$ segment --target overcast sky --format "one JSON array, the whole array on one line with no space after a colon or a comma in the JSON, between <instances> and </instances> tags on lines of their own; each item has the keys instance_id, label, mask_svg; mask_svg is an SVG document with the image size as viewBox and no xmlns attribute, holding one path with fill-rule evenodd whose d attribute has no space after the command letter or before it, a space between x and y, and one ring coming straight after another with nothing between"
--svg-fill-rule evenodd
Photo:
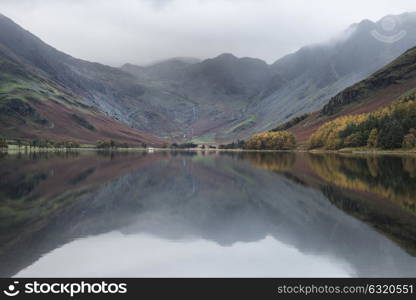
<instances>
[{"instance_id":1,"label":"overcast sky","mask_svg":"<svg viewBox=\"0 0 416 300\"><path fill-rule=\"evenodd\" d=\"M181 56L203 58L213 57L225 52L232 53L239 57L246 56L261 58L270 63L282 56L296 50L305 45L325 41L337 35L350 25L363 19L377 20L388 14L397 14L408 11L416 11L416 0L347 0L343 1L325 0L174 0L0 0L0 13L4 14L54 47L78 58L119 66L127 62L143 64L171 57Z\"/></svg>"}]
</instances>

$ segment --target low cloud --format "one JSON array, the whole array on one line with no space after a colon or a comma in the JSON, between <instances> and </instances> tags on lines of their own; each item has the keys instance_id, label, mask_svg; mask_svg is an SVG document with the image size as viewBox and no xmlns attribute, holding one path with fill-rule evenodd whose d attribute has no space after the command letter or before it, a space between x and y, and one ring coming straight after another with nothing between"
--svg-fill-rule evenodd
<instances>
[{"instance_id":1,"label":"low cloud","mask_svg":"<svg viewBox=\"0 0 416 300\"><path fill-rule=\"evenodd\" d=\"M309 1L305 0L279 1L267 0L119 0L1 0L0 11L53 46L76 57L117 66L127 62L142 64L171 57L183 56L203 58L212 57L225 52L231 52L238 56L248 56L261 58L271 63L280 57L308 44L322 42L335 36L352 24L366 18L376 20L388 14L395 14L416 10L416 3L412 0L392 0L364 1L352 0L345 2L322 0Z\"/></svg>"}]
</instances>

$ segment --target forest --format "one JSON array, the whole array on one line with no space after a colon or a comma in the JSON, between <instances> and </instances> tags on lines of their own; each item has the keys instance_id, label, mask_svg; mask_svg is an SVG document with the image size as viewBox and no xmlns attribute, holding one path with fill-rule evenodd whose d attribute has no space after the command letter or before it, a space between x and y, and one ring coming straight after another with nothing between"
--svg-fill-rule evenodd
<instances>
[{"instance_id":1,"label":"forest","mask_svg":"<svg viewBox=\"0 0 416 300\"><path fill-rule=\"evenodd\" d=\"M256 134L250 137L244 144L244 149L261 150L290 150L296 148L296 141L294 136L292 133L285 131L278 131L276 132L267 132Z\"/></svg>"},{"instance_id":2,"label":"forest","mask_svg":"<svg viewBox=\"0 0 416 300\"><path fill-rule=\"evenodd\" d=\"M323 148L329 150L336 150L344 148L357 147L363 147L383 149L410 149L416 147L416 111L415 90L409 93L390 105L370 113L343 116L328 122L321 126L311 137L309 141L309 145L310 149Z\"/></svg>"}]
</instances>

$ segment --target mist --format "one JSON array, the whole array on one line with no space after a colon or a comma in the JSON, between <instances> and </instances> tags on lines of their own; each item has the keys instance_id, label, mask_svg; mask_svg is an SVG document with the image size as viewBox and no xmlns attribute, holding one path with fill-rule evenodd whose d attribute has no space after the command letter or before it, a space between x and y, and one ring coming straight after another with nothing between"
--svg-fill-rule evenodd
<instances>
[{"instance_id":1,"label":"mist","mask_svg":"<svg viewBox=\"0 0 416 300\"><path fill-rule=\"evenodd\" d=\"M271 63L282 56L295 51L305 45L323 42L334 38L354 23L367 19L375 21L389 14L397 14L416 10L415 0L341 1L318 0L314 1L300 0L285 1L263 0L134 0L18 0L2 0L0 4L0 12L56 48L78 58L118 66L128 62L141 65L172 57L193 57L202 59L216 56L226 52L241 57L257 57Z\"/></svg>"}]
</instances>

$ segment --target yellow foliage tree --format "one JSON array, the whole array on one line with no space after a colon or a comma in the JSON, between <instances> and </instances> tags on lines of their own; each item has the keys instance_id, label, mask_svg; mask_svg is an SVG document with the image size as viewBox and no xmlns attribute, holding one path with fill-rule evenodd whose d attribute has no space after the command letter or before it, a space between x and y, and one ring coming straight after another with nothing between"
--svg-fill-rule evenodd
<instances>
[{"instance_id":1,"label":"yellow foliage tree","mask_svg":"<svg viewBox=\"0 0 416 300\"><path fill-rule=\"evenodd\" d=\"M333 150L338 149L343 146L343 140L339 136L340 133L346 129L349 124L354 124L363 122L368 119L368 115L364 114L358 115L349 115L340 117L332 121L326 123L319 128L311 137L309 141L310 148L324 148L329 150Z\"/></svg>"},{"instance_id":2,"label":"yellow foliage tree","mask_svg":"<svg viewBox=\"0 0 416 300\"><path fill-rule=\"evenodd\" d=\"M414 96L408 96L400 98L387 107L382 108L370 113L355 115L342 116L325 123L310 137L309 144L310 148L322 148L330 150L334 150L346 147L363 147L367 146L372 148L379 147L383 149L406 148L412 148L416 146L416 131L412 128L416 128L416 102Z\"/></svg>"},{"instance_id":3,"label":"yellow foliage tree","mask_svg":"<svg viewBox=\"0 0 416 300\"><path fill-rule=\"evenodd\" d=\"M245 143L244 147L245 149L262 150L288 150L296 148L296 142L295 138L292 133L285 131L278 131L276 132L266 132L257 134L250 137Z\"/></svg>"}]
</instances>

